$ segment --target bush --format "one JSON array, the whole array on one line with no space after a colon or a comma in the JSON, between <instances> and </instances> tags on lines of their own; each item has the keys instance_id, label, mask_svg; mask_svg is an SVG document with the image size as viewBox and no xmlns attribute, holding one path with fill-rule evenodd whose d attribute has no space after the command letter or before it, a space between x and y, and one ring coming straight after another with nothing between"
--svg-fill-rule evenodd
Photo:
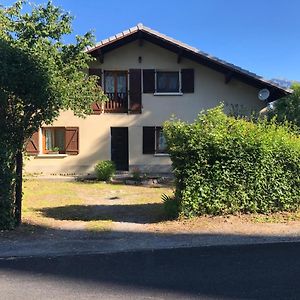
<instances>
[{"instance_id":1,"label":"bush","mask_svg":"<svg viewBox=\"0 0 300 300\"><path fill-rule=\"evenodd\" d=\"M96 175L98 180L102 181L106 181L110 180L115 173L116 170L115 165L112 161L108 161L100 161L96 164L95 169Z\"/></svg>"},{"instance_id":2,"label":"bush","mask_svg":"<svg viewBox=\"0 0 300 300\"><path fill-rule=\"evenodd\" d=\"M140 182L142 179L142 174L141 170L137 167L135 167L131 172L131 173L133 180L138 181L136 182Z\"/></svg>"},{"instance_id":3,"label":"bush","mask_svg":"<svg viewBox=\"0 0 300 300\"><path fill-rule=\"evenodd\" d=\"M201 113L192 125L178 120L169 121L164 124L164 132L167 142L176 180L175 198L179 200L178 211L179 215L188 217L205 214L216 215L234 213L267 213L281 211L294 211L299 208L300 200L300 138L288 124L278 125L274 121L237 119L226 115L223 111L223 106L218 107Z\"/></svg>"},{"instance_id":4,"label":"bush","mask_svg":"<svg viewBox=\"0 0 300 300\"><path fill-rule=\"evenodd\" d=\"M161 199L163 200L164 208L165 213L168 218L173 219L177 218L178 217L179 207L179 203L177 199L175 197L171 197L165 194L162 194Z\"/></svg>"}]
</instances>

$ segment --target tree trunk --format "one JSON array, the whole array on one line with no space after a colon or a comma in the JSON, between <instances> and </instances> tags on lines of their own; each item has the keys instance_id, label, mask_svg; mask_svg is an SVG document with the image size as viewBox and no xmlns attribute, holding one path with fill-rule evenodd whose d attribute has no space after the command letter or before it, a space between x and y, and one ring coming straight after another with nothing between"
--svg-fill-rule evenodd
<instances>
[{"instance_id":1,"label":"tree trunk","mask_svg":"<svg viewBox=\"0 0 300 300\"><path fill-rule=\"evenodd\" d=\"M6 230L11 229L15 227L15 186L16 156L16 152L12 148L10 144L6 143L5 139L1 139L1 133L0 135L0 230Z\"/></svg>"},{"instance_id":2,"label":"tree trunk","mask_svg":"<svg viewBox=\"0 0 300 300\"><path fill-rule=\"evenodd\" d=\"M22 150L18 150L16 156L16 179L15 198L15 214L16 226L19 226L21 223L21 217L22 203L22 181L23 159Z\"/></svg>"}]
</instances>

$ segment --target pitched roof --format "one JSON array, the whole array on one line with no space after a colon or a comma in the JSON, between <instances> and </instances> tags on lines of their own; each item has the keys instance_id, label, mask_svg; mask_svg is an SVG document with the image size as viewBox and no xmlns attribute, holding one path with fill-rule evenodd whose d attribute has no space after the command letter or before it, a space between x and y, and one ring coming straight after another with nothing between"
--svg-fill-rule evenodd
<instances>
[{"instance_id":1,"label":"pitched roof","mask_svg":"<svg viewBox=\"0 0 300 300\"><path fill-rule=\"evenodd\" d=\"M99 42L93 47L87 49L87 52L95 56L112 50L132 41L139 39L144 39L175 52L180 56L189 58L223 73L228 79L235 78L245 82L258 88L269 88L271 92L270 102L293 92L291 89L282 87L277 84L254 73L227 62L200 50L154 30L140 23L135 26Z\"/></svg>"}]
</instances>

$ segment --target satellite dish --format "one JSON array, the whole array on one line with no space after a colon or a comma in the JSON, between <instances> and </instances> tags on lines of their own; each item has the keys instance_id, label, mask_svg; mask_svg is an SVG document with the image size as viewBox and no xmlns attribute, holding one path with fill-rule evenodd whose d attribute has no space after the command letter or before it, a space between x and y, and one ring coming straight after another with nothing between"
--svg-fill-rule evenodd
<instances>
[{"instance_id":1,"label":"satellite dish","mask_svg":"<svg viewBox=\"0 0 300 300\"><path fill-rule=\"evenodd\" d=\"M269 98L270 94L270 91L267 89L263 89L259 91L258 95L258 99L262 101L263 101Z\"/></svg>"}]
</instances>

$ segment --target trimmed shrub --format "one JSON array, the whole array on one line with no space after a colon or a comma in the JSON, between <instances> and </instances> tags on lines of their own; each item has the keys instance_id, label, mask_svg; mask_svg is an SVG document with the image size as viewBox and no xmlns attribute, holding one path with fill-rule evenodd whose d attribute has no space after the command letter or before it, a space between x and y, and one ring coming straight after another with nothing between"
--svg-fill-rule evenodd
<instances>
[{"instance_id":1,"label":"trimmed shrub","mask_svg":"<svg viewBox=\"0 0 300 300\"><path fill-rule=\"evenodd\" d=\"M268 213L280 211L294 211L299 208L300 200L300 138L289 124L279 125L274 121L238 119L226 115L223 111L223 105L200 113L193 125L177 120L172 120L164 123L164 134L166 138L176 180L175 199L179 200L178 215L189 217L206 214L215 215L237 213Z\"/></svg>"},{"instance_id":2,"label":"trimmed shrub","mask_svg":"<svg viewBox=\"0 0 300 300\"><path fill-rule=\"evenodd\" d=\"M99 161L94 168L96 173L97 179L100 181L109 181L115 173L116 171L115 165L112 161L106 160L108 161Z\"/></svg>"}]
</instances>

